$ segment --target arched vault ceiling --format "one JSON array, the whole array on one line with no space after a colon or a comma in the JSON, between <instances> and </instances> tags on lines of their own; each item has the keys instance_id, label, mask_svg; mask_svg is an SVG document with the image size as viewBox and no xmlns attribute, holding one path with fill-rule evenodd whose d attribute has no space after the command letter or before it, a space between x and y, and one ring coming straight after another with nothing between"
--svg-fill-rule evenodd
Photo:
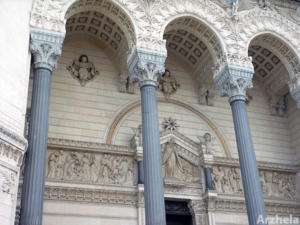
<instances>
[{"instance_id":1,"label":"arched vault ceiling","mask_svg":"<svg viewBox=\"0 0 300 225\"><path fill-rule=\"evenodd\" d=\"M300 72L300 63L298 58L293 49L281 40L275 36L271 34L264 34L258 36L252 40L251 45L252 47L249 48L249 53L251 57L251 50L253 53L253 47L258 46L260 46L267 50L263 50L259 49L256 51L264 51L266 55L268 50L271 54L267 56L266 60L268 60L271 65L276 66L277 59L276 58L280 59L281 63L284 64L285 67L288 72L290 77ZM269 64L265 65L265 61L263 61L264 65L260 68L264 67L265 69L269 68L269 70L273 70ZM253 56L255 64L260 62L254 58L258 56ZM261 56L264 53L260 52ZM261 72L262 75L265 72ZM269 61L272 61L272 58L274 62Z\"/></svg>"},{"instance_id":2,"label":"arched vault ceiling","mask_svg":"<svg viewBox=\"0 0 300 225\"><path fill-rule=\"evenodd\" d=\"M191 17L181 17L169 23L165 30L164 38L167 42L167 49L173 52L182 57L189 63L196 68L199 63L211 55L214 61L215 61L222 56L221 46L216 35L209 27L202 23L198 20Z\"/></svg>"},{"instance_id":3,"label":"arched vault ceiling","mask_svg":"<svg viewBox=\"0 0 300 225\"><path fill-rule=\"evenodd\" d=\"M281 60L269 50L259 45L252 45L249 50L249 54L252 58L255 71L255 75L259 77L261 80L265 80L271 76L273 72L274 72L281 66L282 66Z\"/></svg>"},{"instance_id":4,"label":"arched vault ceiling","mask_svg":"<svg viewBox=\"0 0 300 225\"><path fill-rule=\"evenodd\" d=\"M122 36L127 38L128 44L128 48L130 48L134 45L136 41L136 37L133 24L132 24L131 20L127 14L117 5L111 1L103 0L78 0L69 7L66 13L65 18L70 19L82 12L92 12L88 15L89 19L88 21L89 23L87 29L89 29L88 27L91 27L89 32L96 32L95 29L99 30L99 26L104 27L103 21L109 27L117 29L119 33L122 33ZM110 23L108 20L112 20L114 24ZM97 21L101 21L100 26ZM107 32L109 32L109 28L107 28ZM126 38L122 38L123 41Z\"/></svg>"},{"instance_id":5,"label":"arched vault ceiling","mask_svg":"<svg viewBox=\"0 0 300 225\"><path fill-rule=\"evenodd\" d=\"M128 46L124 31L118 26L116 22L109 17L99 12L93 11L88 11L84 12L78 13L68 18L66 26L66 30L68 34L77 33L82 33L89 34L95 36L100 40L109 46L113 52L117 52L121 51L122 52L128 50Z\"/></svg>"}]
</instances>

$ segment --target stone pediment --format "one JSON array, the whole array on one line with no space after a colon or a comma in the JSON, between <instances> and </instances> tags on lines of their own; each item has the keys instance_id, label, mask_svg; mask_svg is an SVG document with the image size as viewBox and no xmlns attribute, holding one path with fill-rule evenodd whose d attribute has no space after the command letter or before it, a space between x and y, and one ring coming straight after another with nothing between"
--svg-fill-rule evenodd
<instances>
[{"instance_id":1,"label":"stone pediment","mask_svg":"<svg viewBox=\"0 0 300 225\"><path fill-rule=\"evenodd\" d=\"M170 140L174 140L176 148L176 151L178 155L189 162L195 166L199 166L201 161L202 152L200 144L197 143L182 134L177 131L173 131L167 130L160 133L160 143L162 147L161 150L164 151L164 146L165 148L166 143L170 142Z\"/></svg>"}]
</instances>

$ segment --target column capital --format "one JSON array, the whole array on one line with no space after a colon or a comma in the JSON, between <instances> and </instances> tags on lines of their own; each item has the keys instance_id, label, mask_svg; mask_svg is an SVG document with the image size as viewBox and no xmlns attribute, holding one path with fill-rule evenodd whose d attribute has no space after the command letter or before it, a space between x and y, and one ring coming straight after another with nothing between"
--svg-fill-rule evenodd
<instances>
[{"instance_id":1,"label":"column capital","mask_svg":"<svg viewBox=\"0 0 300 225\"><path fill-rule=\"evenodd\" d=\"M138 81L140 86L141 87L145 85L150 85L157 86L157 82L158 76L160 76L165 70L165 62L167 55L166 53L147 50L146 49L136 48L133 52L129 58L128 63L128 65L130 73L130 79L133 81Z\"/></svg>"},{"instance_id":2,"label":"column capital","mask_svg":"<svg viewBox=\"0 0 300 225\"><path fill-rule=\"evenodd\" d=\"M31 28L30 33L30 48L32 55L33 53L34 61L34 68L44 68L48 69L52 72L57 66L58 60L62 52L62 44L64 40L65 34L63 33L56 32L39 29L35 28Z\"/></svg>"},{"instance_id":3,"label":"column capital","mask_svg":"<svg viewBox=\"0 0 300 225\"><path fill-rule=\"evenodd\" d=\"M252 63L252 57L244 57L236 55L227 55L221 59L217 64L215 68L214 81L219 90L221 97L228 96L229 98L229 102L232 102L236 100L246 100L246 90L253 88L252 77L253 79L254 69Z\"/></svg>"},{"instance_id":4,"label":"column capital","mask_svg":"<svg viewBox=\"0 0 300 225\"><path fill-rule=\"evenodd\" d=\"M300 110L300 73L296 74L294 78L288 83L289 85L291 95L297 103L297 106Z\"/></svg>"}]
</instances>

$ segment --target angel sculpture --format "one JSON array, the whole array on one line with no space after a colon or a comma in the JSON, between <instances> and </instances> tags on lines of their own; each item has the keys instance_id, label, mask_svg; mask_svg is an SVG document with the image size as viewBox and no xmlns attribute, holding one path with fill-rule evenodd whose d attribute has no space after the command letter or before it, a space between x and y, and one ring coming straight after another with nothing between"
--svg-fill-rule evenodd
<instances>
[{"instance_id":1,"label":"angel sculpture","mask_svg":"<svg viewBox=\"0 0 300 225\"><path fill-rule=\"evenodd\" d=\"M206 133L202 136L200 136L196 137L200 140L200 143L202 150L205 154L213 154L215 150L214 151L213 143L213 139L210 133Z\"/></svg>"},{"instance_id":2,"label":"angel sculpture","mask_svg":"<svg viewBox=\"0 0 300 225\"><path fill-rule=\"evenodd\" d=\"M67 69L71 74L72 76L80 82L81 86L83 86L89 81L90 81L96 77L99 73L99 71L97 70L92 62L89 62L88 57L87 55L81 55L78 60L73 60L73 61L68 67L67 65Z\"/></svg>"},{"instance_id":3,"label":"angel sculpture","mask_svg":"<svg viewBox=\"0 0 300 225\"><path fill-rule=\"evenodd\" d=\"M165 73L161 76L160 76L158 80L159 84L159 87L162 92L163 92L166 97L168 97L172 94L176 92L176 91L180 86L178 82L176 80L171 74L169 70L165 70Z\"/></svg>"}]
</instances>

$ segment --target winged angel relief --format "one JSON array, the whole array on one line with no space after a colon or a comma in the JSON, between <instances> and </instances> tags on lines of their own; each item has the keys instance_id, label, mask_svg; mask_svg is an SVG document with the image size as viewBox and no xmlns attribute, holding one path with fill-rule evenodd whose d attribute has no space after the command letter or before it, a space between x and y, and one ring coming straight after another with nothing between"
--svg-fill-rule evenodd
<instances>
[{"instance_id":1,"label":"winged angel relief","mask_svg":"<svg viewBox=\"0 0 300 225\"><path fill-rule=\"evenodd\" d=\"M91 61L90 63L87 55L81 55L78 60L73 60L73 61L68 67L67 65L67 70L71 73L72 77L76 79L80 82L81 86L84 86L87 82L93 80L98 74L99 76L99 72Z\"/></svg>"}]
</instances>

